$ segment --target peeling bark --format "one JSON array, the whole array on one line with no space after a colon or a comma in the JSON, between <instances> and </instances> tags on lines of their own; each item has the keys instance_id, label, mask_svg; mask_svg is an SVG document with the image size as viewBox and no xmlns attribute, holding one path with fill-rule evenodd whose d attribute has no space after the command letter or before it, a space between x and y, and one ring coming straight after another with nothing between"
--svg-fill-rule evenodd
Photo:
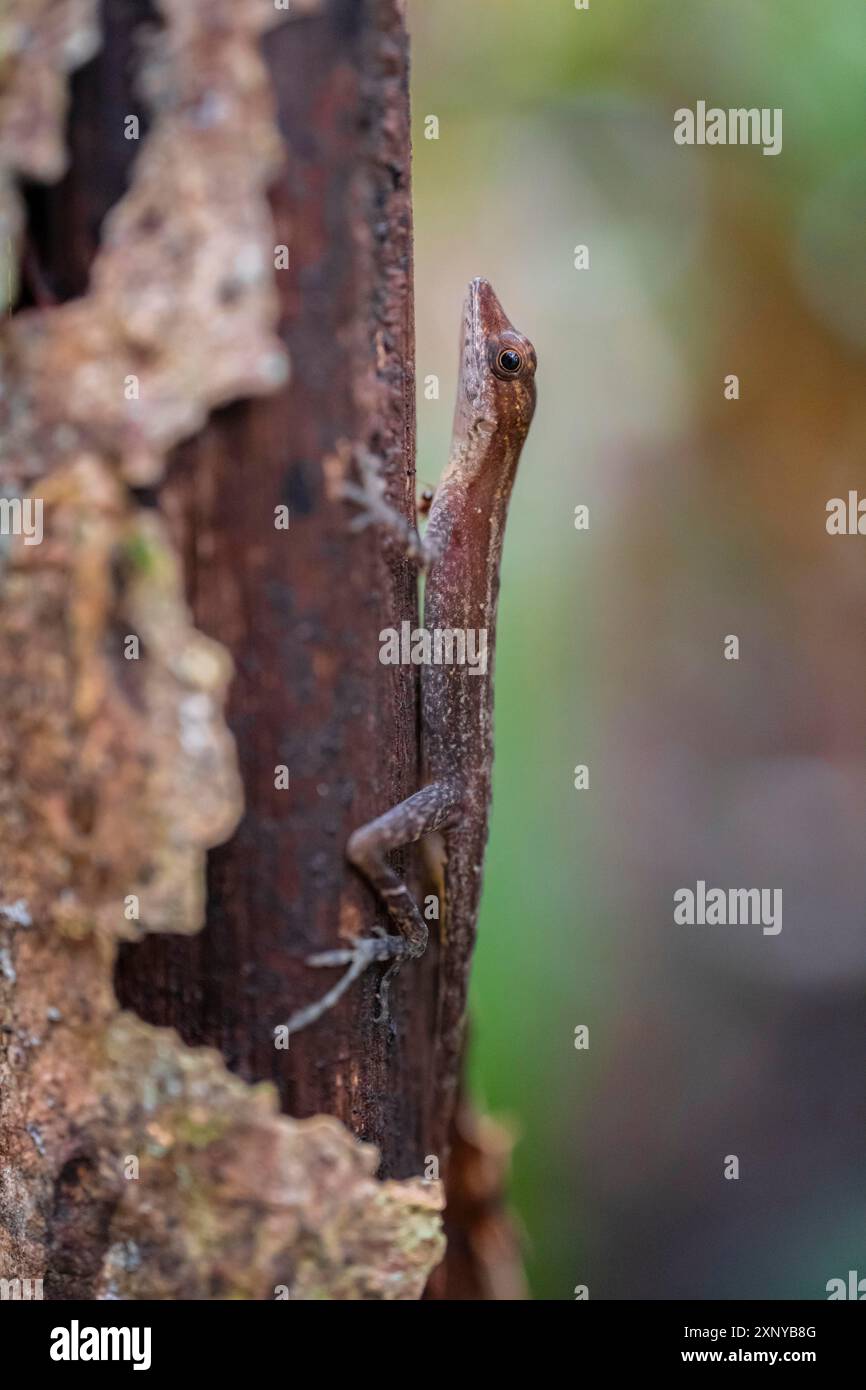
<instances>
[{"instance_id":1,"label":"peeling bark","mask_svg":"<svg viewBox=\"0 0 866 1390\"><path fill-rule=\"evenodd\" d=\"M63 173L67 161L62 131L67 109L67 75L93 55L101 41L96 20L96 0L8 0L0 17L0 291L8 308L18 295L17 275L23 222L21 202L13 179L16 173L35 179L55 180Z\"/></svg>"},{"instance_id":2,"label":"peeling bark","mask_svg":"<svg viewBox=\"0 0 866 1390\"><path fill-rule=\"evenodd\" d=\"M273 270L273 226L264 193L278 165L282 147L273 120L271 89L256 43L268 12L257 0L191 5L188 0L162 0L165 28L153 36L140 81L154 122L133 165L131 189L109 213L86 296L46 312L19 313L4 336L3 374L14 410L7 404L0 415L6 462L28 481L91 447L112 460L129 483L152 484L161 474L167 448L202 425L214 404L271 389L285 381L288 363L273 330L277 309ZM53 166L43 154L36 167Z\"/></svg>"}]
</instances>

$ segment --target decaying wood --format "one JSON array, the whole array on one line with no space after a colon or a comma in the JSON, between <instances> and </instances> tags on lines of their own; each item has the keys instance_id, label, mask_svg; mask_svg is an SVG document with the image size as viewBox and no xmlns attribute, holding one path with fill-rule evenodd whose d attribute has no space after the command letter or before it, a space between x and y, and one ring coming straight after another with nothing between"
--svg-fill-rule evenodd
<instances>
[{"instance_id":1,"label":"decaying wood","mask_svg":"<svg viewBox=\"0 0 866 1390\"><path fill-rule=\"evenodd\" d=\"M7 496L27 492L45 506L42 544L8 538L0 604L0 1002L0 1274L43 1279L48 1297L416 1298L442 1253L438 1182L376 1180L377 1153L327 1115L300 1122L278 1115L272 1087L246 1084L272 1075L299 1112L328 1111L384 1138L394 1121L389 1170L420 1173L424 1049L417 1067L410 1046L424 1025L406 1020L399 1050L370 1030L370 990L360 991L337 1027L286 1056L275 1052L271 1030L309 983L305 951L372 918L361 887L344 887L341 837L345 824L412 780L413 691L408 677L385 676L364 636L387 605L407 611L407 567L347 541L324 470L333 435L359 435L389 453L403 493L411 489L411 312L407 172L385 154L409 149L386 87L406 81L392 5L344 7L274 30L267 56L272 67L336 35L344 47L319 79L299 66L295 91L279 83L279 119L291 127L292 102L316 101L317 135L338 193L300 196L316 167L298 129L271 217L265 193L282 160L269 77L259 55L260 28L283 17L252 0L163 0L143 71L149 124L90 266L64 267L87 291L63 304L16 313L2 330L2 487ZM19 0L0 34L0 214L14 265L24 223L12 176L58 177L64 74L88 57L97 43L92 5ZM194 934L209 917L199 956L128 959L123 997L183 1024L186 1038L120 1011L112 980L119 941L153 933ZM317 247L343 246L344 273L310 270L305 293L274 283L273 246L304 246L303 218L345 217ZM276 328L289 343L296 387L209 425L161 500L170 525L132 489L159 482L170 447L202 427L217 404L283 387L288 359ZM378 694L397 731L391 765L369 757ZM289 762L306 795L277 804L273 765ZM205 882L205 852L234 832L244 785L248 816ZM241 780L223 708L232 668L227 647L240 667L229 710L241 747ZM273 526L273 505L287 494L294 514L290 549ZM391 243L377 227L394 225L396 192L403 199L403 231ZM160 982L195 965L194 982L161 993ZM387 95L371 154L374 90ZM186 1006L215 990L218 1017ZM70 255L88 246L71 214ZM203 1042L219 1042L241 1080ZM210 604L202 584L221 566ZM86 176L73 162L66 193ZM123 121L115 100L100 118Z\"/></svg>"}]
</instances>

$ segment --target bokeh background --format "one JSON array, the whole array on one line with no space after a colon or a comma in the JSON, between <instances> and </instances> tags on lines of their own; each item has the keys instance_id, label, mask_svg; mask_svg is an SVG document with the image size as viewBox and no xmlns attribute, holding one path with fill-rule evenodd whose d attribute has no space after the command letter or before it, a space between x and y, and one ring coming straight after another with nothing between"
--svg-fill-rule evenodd
<instances>
[{"instance_id":1,"label":"bokeh background","mask_svg":"<svg viewBox=\"0 0 866 1390\"><path fill-rule=\"evenodd\" d=\"M826 501L866 487L866 278L862 261L866 207L866 13L861 0L594 0L581 12L568 0L411 0L420 479L435 483L448 448L464 283L484 273L539 354L539 408L516 487L506 542L497 661L494 810L474 990L473 1082L478 1099L517 1130L511 1196L525 1233L533 1297L568 1300L585 1283L592 1298L825 1298L828 1279L866 1272L866 536L829 537ZM770 158L757 147L679 147L673 141L673 111L701 100L716 106L783 108L783 152ZM782 888L783 929L673 925L673 892L700 879L714 886ZM723 659L726 635L740 637L740 661ZM589 1025L590 1050L574 1050L574 1027ZM589 790L573 789L575 765L589 765ZM590 530L573 529L576 505L590 507ZM739 1156L740 1180L723 1178L726 1155ZM740 400L724 399L727 374L739 375ZM574 269L574 247L589 246L590 269ZM439 140L423 138L428 114L439 117ZM438 375L440 399L427 400L422 382Z\"/></svg>"}]
</instances>

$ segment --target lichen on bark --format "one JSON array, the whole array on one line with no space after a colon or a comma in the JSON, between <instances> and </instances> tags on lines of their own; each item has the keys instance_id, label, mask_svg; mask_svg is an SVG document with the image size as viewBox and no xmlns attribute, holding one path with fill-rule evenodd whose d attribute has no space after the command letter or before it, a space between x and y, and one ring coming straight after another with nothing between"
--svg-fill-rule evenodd
<instances>
[{"instance_id":1,"label":"lichen on bark","mask_svg":"<svg viewBox=\"0 0 866 1390\"><path fill-rule=\"evenodd\" d=\"M154 120L135 162L131 187L107 217L86 296L47 311L22 313L12 320L4 336L3 375L9 386L0 407L7 467L16 465L26 480L87 447L111 457L128 482L152 483L161 475L167 448L203 425L211 407L239 396L270 391L286 380L287 360L273 329L277 315L273 228L265 191L282 154L267 74L256 44L261 30L280 16L254 0L202 4L183 0L161 0L165 28L151 37L139 82Z\"/></svg>"},{"instance_id":2,"label":"lichen on bark","mask_svg":"<svg viewBox=\"0 0 866 1390\"><path fill-rule=\"evenodd\" d=\"M278 387L288 368L276 333L272 226L265 190L281 151L257 40L262 27L283 17L252 0L161 0L165 26L152 45L143 82L153 114L126 193L108 219L87 294L77 301L13 315L0 333L0 492L9 499L26 493L42 510L42 539L3 537L0 573L0 1276L44 1279L48 1298L417 1298L442 1252L439 1183L375 1181L377 1154L328 1116L298 1123L278 1114L274 1092L233 1078L215 1051L188 1048L171 1032L119 1011L111 979L119 940L150 932L193 933L203 925L205 851L231 834L243 806L234 748L222 711L232 665L225 650L194 629L185 604L180 568L159 517L131 488L159 478L169 446L199 428L215 404ZM14 17L29 35L0 25L0 190L10 226L21 213L11 185L15 170L50 180L62 171L63 74L94 50L93 6L18 0ZM29 108L34 112L34 153L13 159L11 134ZM24 79L10 79L3 55L29 48Z\"/></svg>"}]
</instances>

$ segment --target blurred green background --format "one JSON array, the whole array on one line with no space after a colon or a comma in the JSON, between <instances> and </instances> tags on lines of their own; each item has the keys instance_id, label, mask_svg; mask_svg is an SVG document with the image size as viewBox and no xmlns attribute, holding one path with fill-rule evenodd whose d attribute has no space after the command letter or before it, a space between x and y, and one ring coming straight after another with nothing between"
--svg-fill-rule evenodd
<instances>
[{"instance_id":1,"label":"blurred green background","mask_svg":"<svg viewBox=\"0 0 866 1390\"><path fill-rule=\"evenodd\" d=\"M577 11L570 0L411 0L420 481L435 483L448 452L462 295L472 275L489 276L512 320L537 346L539 407L515 489L505 550L497 659L494 806L473 998L473 1083L480 1104L516 1127L512 1199L524 1231L532 1296L567 1300L584 1283L593 1298L825 1298L826 1280L866 1266L864 999L864 906L866 537L827 537L826 500L866 484L864 213L866 209L866 11L861 0L617 0ZM785 929L774 938L753 927L674 927L671 893L697 881L784 888ZM720 107L783 108L783 152L766 158L759 147L677 147L673 111L701 100ZM740 662L723 660L723 637L740 635ZM589 764L590 789L573 790L575 765ZM740 1181L723 1180L727 1154L741 1159ZM590 530L573 529L576 505L590 507ZM573 1048L577 1025L590 1025L590 1050ZM726 374L739 375L740 399L723 398ZM590 269L574 269L576 245L589 246ZM426 116L439 118L439 139L425 139ZM439 399L426 399L424 381L439 377Z\"/></svg>"}]
</instances>

